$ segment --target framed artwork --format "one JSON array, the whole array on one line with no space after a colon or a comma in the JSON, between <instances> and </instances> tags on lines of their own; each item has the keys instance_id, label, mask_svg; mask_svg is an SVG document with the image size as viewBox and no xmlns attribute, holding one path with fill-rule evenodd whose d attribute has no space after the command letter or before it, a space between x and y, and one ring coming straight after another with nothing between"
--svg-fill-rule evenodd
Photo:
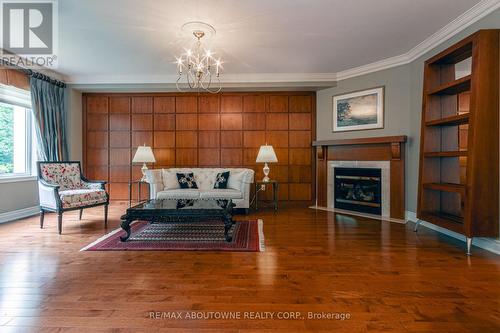
<instances>
[{"instance_id":1,"label":"framed artwork","mask_svg":"<svg viewBox=\"0 0 500 333\"><path fill-rule=\"evenodd\" d=\"M333 132L375 129L384 128L384 86L340 95L333 97Z\"/></svg>"}]
</instances>

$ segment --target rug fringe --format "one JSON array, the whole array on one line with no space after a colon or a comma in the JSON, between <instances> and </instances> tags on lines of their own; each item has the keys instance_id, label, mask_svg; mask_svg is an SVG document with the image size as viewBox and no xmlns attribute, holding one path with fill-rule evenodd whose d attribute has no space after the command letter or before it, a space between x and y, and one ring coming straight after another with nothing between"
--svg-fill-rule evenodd
<instances>
[{"instance_id":1,"label":"rug fringe","mask_svg":"<svg viewBox=\"0 0 500 333\"><path fill-rule=\"evenodd\" d=\"M259 251L261 252L265 252L265 242L263 228L263 221L262 219L258 219L258 225L259 243Z\"/></svg>"}]
</instances>

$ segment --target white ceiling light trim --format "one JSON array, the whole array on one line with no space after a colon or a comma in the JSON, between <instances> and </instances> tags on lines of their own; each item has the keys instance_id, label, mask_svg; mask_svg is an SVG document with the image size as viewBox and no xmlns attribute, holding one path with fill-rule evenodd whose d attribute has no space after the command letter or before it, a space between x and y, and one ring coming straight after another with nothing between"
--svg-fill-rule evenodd
<instances>
[{"instance_id":1,"label":"white ceiling light trim","mask_svg":"<svg viewBox=\"0 0 500 333\"><path fill-rule=\"evenodd\" d=\"M403 65L412 62L455 35L464 30L487 15L500 8L500 0L483 0L442 28L406 53L404 54L388 58L373 63L342 71L337 73L337 79L342 80L375 72L386 69Z\"/></svg>"}]
</instances>

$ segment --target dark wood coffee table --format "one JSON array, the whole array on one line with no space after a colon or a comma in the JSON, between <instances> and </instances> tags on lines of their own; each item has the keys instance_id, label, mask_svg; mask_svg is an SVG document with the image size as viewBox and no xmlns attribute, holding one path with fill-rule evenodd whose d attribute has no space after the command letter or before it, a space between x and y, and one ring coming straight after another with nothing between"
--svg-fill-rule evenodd
<instances>
[{"instance_id":1,"label":"dark wood coffee table","mask_svg":"<svg viewBox=\"0 0 500 333\"><path fill-rule=\"evenodd\" d=\"M234 205L231 200L213 199L162 199L158 200L152 199L127 209L126 214L121 217L121 227L127 234L119 238L124 242L127 241L131 234L130 224L137 219L154 223L189 222L207 220L221 220L224 224L224 237L227 242L231 242L232 236L228 234L234 222L232 219Z\"/></svg>"}]
</instances>

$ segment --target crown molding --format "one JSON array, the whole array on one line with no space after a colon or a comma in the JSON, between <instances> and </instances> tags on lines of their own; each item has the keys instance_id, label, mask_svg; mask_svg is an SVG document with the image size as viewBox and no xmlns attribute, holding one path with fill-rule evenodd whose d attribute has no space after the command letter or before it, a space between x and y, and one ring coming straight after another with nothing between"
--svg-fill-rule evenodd
<instances>
[{"instance_id":1,"label":"crown molding","mask_svg":"<svg viewBox=\"0 0 500 333\"><path fill-rule=\"evenodd\" d=\"M302 85L323 88L335 86L337 81L343 80L411 63L417 59L489 14L500 8L500 0L483 0L414 47L406 53L388 58L368 64L334 73L246 73L240 74L232 73L223 75L223 86L229 87L247 84L282 87ZM66 82L72 85L81 86L94 85L126 85L149 84L173 84L177 79L177 75L149 75L145 76L135 75L118 76L114 75L108 76L80 76L68 76Z\"/></svg>"},{"instance_id":2,"label":"crown molding","mask_svg":"<svg viewBox=\"0 0 500 333\"><path fill-rule=\"evenodd\" d=\"M271 83L316 82L326 82L328 83L336 81L336 73L243 73L241 74L231 73L222 75L224 83L230 84L235 83ZM108 76L68 76L68 83L75 84L156 84L175 83L178 77L177 75L112 75Z\"/></svg>"},{"instance_id":3,"label":"crown molding","mask_svg":"<svg viewBox=\"0 0 500 333\"><path fill-rule=\"evenodd\" d=\"M410 62L415 60L426 53L467 28L487 15L500 8L500 0L483 0L442 28L406 53Z\"/></svg>"},{"instance_id":4,"label":"crown molding","mask_svg":"<svg viewBox=\"0 0 500 333\"><path fill-rule=\"evenodd\" d=\"M406 53L361 66L341 71L337 73L337 80L342 80L375 72L407 64L414 61L425 54L481 19L496 10L500 8L500 0L483 0L459 16L451 22L430 36Z\"/></svg>"},{"instance_id":5,"label":"crown molding","mask_svg":"<svg viewBox=\"0 0 500 333\"><path fill-rule=\"evenodd\" d=\"M411 61L406 53L402 55L400 55L388 58L375 62L369 64L338 72L336 76L338 81L360 76L379 71L407 64Z\"/></svg>"}]
</instances>

